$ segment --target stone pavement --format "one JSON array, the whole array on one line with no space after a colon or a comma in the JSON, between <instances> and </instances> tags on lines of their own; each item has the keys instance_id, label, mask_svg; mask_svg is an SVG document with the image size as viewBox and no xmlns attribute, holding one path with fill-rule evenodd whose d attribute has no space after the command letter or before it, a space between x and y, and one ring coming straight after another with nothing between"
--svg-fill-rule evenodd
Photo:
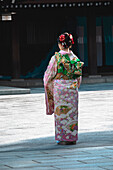
<instances>
[{"instance_id":1,"label":"stone pavement","mask_svg":"<svg viewBox=\"0 0 113 170\"><path fill-rule=\"evenodd\" d=\"M54 138L54 116L45 116L44 93L44 88L35 88L31 89L31 94L13 95L8 95L0 96L0 170L8 170L12 169L17 170L24 170L28 169L35 170L55 170L59 169L64 170L66 169L71 170L71 169L78 170L113 170L113 83L102 83L104 84L81 85L79 92L79 139L77 145L73 145L61 146L56 144Z\"/></svg>"},{"instance_id":2,"label":"stone pavement","mask_svg":"<svg viewBox=\"0 0 113 170\"><path fill-rule=\"evenodd\" d=\"M30 93L30 89L26 88L19 88L15 87L17 88L13 87L1 86L0 87L0 95L8 95L21 94L29 94Z\"/></svg>"}]
</instances>

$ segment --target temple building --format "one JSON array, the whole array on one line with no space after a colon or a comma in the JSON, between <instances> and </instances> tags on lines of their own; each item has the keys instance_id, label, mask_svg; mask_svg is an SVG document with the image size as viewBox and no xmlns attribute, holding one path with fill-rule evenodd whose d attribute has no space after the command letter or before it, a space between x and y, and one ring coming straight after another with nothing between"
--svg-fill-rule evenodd
<instances>
[{"instance_id":1,"label":"temple building","mask_svg":"<svg viewBox=\"0 0 113 170\"><path fill-rule=\"evenodd\" d=\"M75 43L72 49L75 54L83 61L84 61L83 76L96 75L113 75L113 0L0 0L0 79L33 79L42 78L45 70L51 57L55 52L59 50L57 44L57 38L61 33L68 32L72 34L74 38Z\"/></svg>"}]
</instances>

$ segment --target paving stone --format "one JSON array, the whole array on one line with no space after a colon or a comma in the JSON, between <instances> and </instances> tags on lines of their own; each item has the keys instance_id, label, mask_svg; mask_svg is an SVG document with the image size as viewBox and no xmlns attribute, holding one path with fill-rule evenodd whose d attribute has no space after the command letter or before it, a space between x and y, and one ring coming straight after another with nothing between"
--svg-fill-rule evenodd
<instances>
[{"instance_id":1,"label":"paving stone","mask_svg":"<svg viewBox=\"0 0 113 170\"><path fill-rule=\"evenodd\" d=\"M40 159L35 159L36 162L39 162L43 164L44 163L48 164L51 163L58 163L59 165L60 162L65 164L65 163L70 162L74 162L79 163L78 160L79 159L71 158L62 158L60 157L55 159L53 158L54 159L51 158L47 159L49 158L44 159L40 160L42 159L38 160ZM69 163L69 164L70 164L71 163Z\"/></svg>"},{"instance_id":2,"label":"paving stone","mask_svg":"<svg viewBox=\"0 0 113 170\"><path fill-rule=\"evenodd\" d=\"M106 170L113 170L113 165L109 166L99 166L102 168Z\"/></svg>"},{"instance_id":3,"label":"paving stone","mask_svg":"<svg viewBox=\"0 0 113 170\"><path fill-rule=\"evenodd\" d=\"M112 154L113 156L113 150L109 150L105 149L101 150L99 149L97 150L93 150L87 151L91 154L96 155L105 155L103 154L108 155Z\"/></svg>"},{"instance_id":4,"label":"paving stone","mask_svg":"<svg viewBox=\"0 0 113 170\"><path fill-rule=\"evenodd\" d=\"M47 116L45 113L46 108L44 102L45 97L43 88L38 89L38 88L31 90L32 94L20 95L8 95L0 96L0 169L2 168L26 170L25 169L47 170L56 169L74 169L78 170L80 169L85 170L83 169L89 170L112 169L113 165L113 114L113 84L109 84L89 85L82 85L79 91L79 139L76 145L68 146L61 146L56 144L54 137L54 116Z\"/></svg>"},{"instance_id":5,"label":"paving stone","mask_svg":"<svg viewBox=\"0 0 113 170\"><path fill-rule=\"evenodd\" d=\"M102 168L100 167L86 167L78 168L77 166L77 170L106 170ZM70 168L68 169L70 170ZM72 167L71 169L73 169Z\"/></svg>"},{"instance_id":6,"label":"paving stone","mask_svg":"<svg viewBox=\"0 0 113 170\"><path fill-rule=\"evenodd\" d=\"M54 167L67 169L78 168L76 169L80 168L84 168L82 169L87 168L85 169L93 168L91 169L96 168L98 169L96 170L98 170L99 166L100 168L105 167L106 167L106 168L113 165L113 163L109 162L110 163L105 162L107 163L99 163L89 164L91 163L86 164L82 164L72 165L74 164L70 165L62 165L64 166L60 165L58 165Z\"/></svg>"},{"instance_id":7,"label":"paving stone","mask_svg":"<svg viewBox=\"0 0 113 170\"><path fill-rule=\"evenodd\" d=\"M0 170L9 170L13 169L13 168L2 165L0 165Z\"/></svg>"},{"instance_id":8,"label":"paving stone","mask_svg":"<svg viewBox=\"0 0 113 170\"><path fill-rule=\"evenodd\" d=\"M27 161L23 160L24 161L20 160L15 160L11 161L5 164L6 165L13 168L18 168L16 167L20 168L19 167L21 168L26 167L32 167L30 168L34 167L38 167L38 161L37 163L31 160L32 161L27 160L29 161L25 160Z\"/></svg>"},{"instance_id":9,"label":"paving stone","mask_svg":"<svg viewBox=\"0 0 113 170\"><path fill-rule=\"evenodd\" d=\"M68 166L71 165L69 166L74 165L80 165L85 163L79 161L73 160L69 160L71 159L63 161L62 159L58 161L56 160L48 161L50 160L42 162L41 162L40 166L44 167L49 166L55 166L53 167L59 166L59 165L63 167L65 164L65 166L68 165ZM36 161L37 161L37 160L36 159Z\"/></svg>"},{"instance_id":10,"label":"paving stone","mask_svg":"<svg viewBox=\"0 0 113 170\"><path fill-rule=\"evenodd\" d=\"M58 168L52 167L32 167L32 170L58 170ZM22 170L27 170L31 169L31 167L23 168L18 168L17 166L16 170L19 170L17 169Z\"/></svg>"},{"instance_id":11,"label":"paving stone","mask_svg":"<svg viewBox=\"0 0 113 170\"><path fill-rule=\"evenodd\" d=\"M93 163L94 164L107 162L108 163L112 163L113 161L113 159L107 158L100 158L96 157L98 158L90 158L80 160L87 164L88 164L91 163L89 164Z\"/></svg>"},{"instance_id":12,"label":"paving stone","mask_svg":"<svg viewBox=\"0 0 113 170\"><path fill-rule=\"evenodd\" d=\"M103 156L99 155L91 155L85 154L87 155L75 155L65 156L62 157L67 158L69 159L70 158L74 158L76 160L81 160L85 161L85 160L89 159L93 160L91 159L103 159Z\"/></svg>"},{"instance_id":13,"label":"paving stone","mask_svg":"<svg viewBox=\"0 0 113 170\"><path fill-rule=\"evenodd\" d=\"M10 87L0 86L0 95L9 95L22 94L29 94L30 93L30 89L26 88L22 88Z\"/></svg>"}]
</instances>

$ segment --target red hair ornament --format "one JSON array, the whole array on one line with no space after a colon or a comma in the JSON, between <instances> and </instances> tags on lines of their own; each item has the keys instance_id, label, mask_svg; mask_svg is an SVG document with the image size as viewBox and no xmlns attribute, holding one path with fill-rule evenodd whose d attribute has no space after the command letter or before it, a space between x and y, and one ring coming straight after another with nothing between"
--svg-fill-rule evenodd
<instances>
[{"instance_id":1,"label":"red hair ornament","mask_svg":"<svg viewBox=\"0 0 113 170\"><path fill-rule=\"evenodd\" d=\"M70 33L69 36L72 42L73 45L74 43L73 37Z\"/></svg>"},{"instance_id":2,"label":"red hair ornament","mask_svg":"<svg viewBox=\"0 0 113 170\"><path fill-rule=\"evenodd\" d=\"M63 34L59 36L59 40L60 42L64 42L65 40L65 34L64 36Z\"/></svg>"}]
</instances>

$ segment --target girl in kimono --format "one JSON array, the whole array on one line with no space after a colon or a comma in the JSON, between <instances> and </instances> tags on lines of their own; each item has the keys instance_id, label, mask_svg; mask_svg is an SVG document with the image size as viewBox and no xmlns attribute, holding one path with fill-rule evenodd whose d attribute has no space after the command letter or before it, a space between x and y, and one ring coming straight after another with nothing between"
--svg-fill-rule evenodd
<instances>
[{"instance_id":1,"label":"girl in kimono","mask_svg":"<svg viewBox=\"0 0 113 170\"><path fill-rule=\"evenodd\" d=\"M59 36L58 40L58 44L60 51L55 53L54 57L53 55L46 70L44 76L45 99L46 103L46 114L51 116L54 112L55 122L55 138L58 144L64 145L67 144L76 144L76 142L78 138L78 88L80 87L82 72L83 61L82 63L78 58L70 49L74 43L72 35L67 33L64 33Z\"/></svg>"}]
</instances>

